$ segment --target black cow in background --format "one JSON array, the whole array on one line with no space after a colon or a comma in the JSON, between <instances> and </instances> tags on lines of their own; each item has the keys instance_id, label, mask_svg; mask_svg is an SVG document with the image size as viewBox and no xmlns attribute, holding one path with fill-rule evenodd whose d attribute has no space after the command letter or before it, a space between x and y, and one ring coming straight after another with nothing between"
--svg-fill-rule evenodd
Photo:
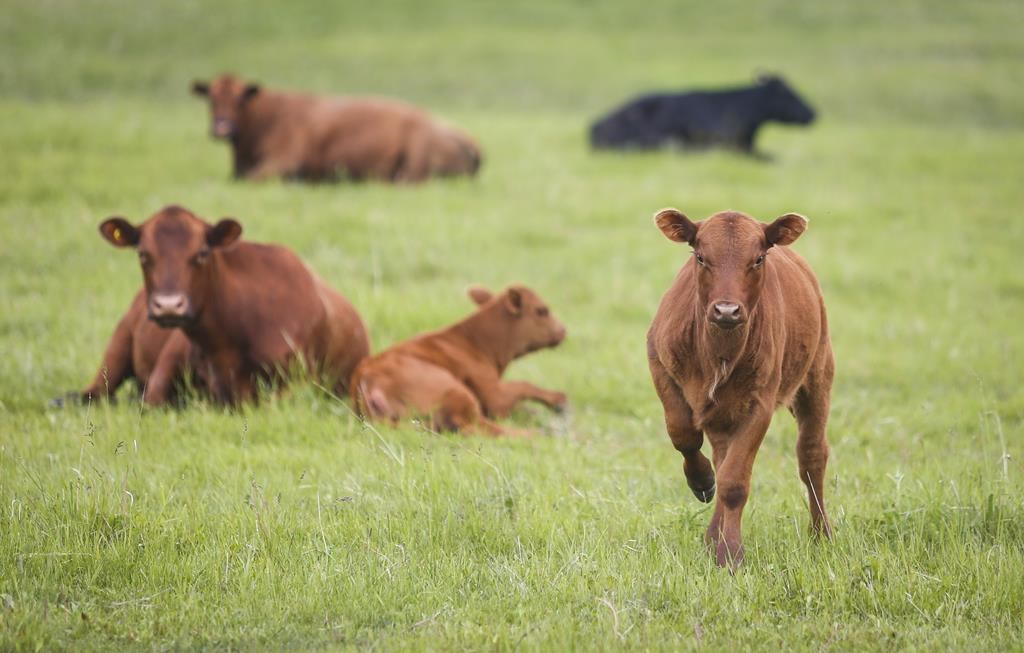
<instances>
[{"instance_id":1,"label":"black cow in background","mask_svg":"<svg viewBox=\"0 0 1024 653\"><path fill-rule=\"evenodd\" d=\"M590 128L590 140L593 147L599 149L650 149L671 145L687 148L726 147L753 154L757 130L766 122L773 121L789 124L808 125L815 120L815 112L781 77L766 76L758 79L755 86L713 91L694 91L675 94L665 93L645 95L632 100L596 121Z\"/></svg>"}]
</instances>

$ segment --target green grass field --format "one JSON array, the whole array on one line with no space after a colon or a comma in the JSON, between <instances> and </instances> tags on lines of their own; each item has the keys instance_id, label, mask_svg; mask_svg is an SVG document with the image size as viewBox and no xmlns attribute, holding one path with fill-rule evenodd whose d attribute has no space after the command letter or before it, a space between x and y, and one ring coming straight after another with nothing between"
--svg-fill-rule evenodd
<instances>
[{"instance_id":1,"label":"green grass field","mask_svg":"<svg viewBox=\"0 0 1024 653\"><path fill-rule=\"evenodd\" d=\"M1018 2L680 3L379 3L50 0L4 3L0 33L0 650L330 649L423 650L1024 650L1024 328L1022 169L1024 162L1024 6ZM550 434L527 442L438 436L414 427L370 429L309 383L233 413L198 401L185 410L144 410L126 394L118 404L48 411L49 397L86 384L141 278L134 256L103 243L95 226L111 213L139 221L168 203L182 203L209 219L236 216L250 239L286 243L353 301L367 322L376 349L468 313L467 284L535 286L570 329L566 344L513 364L508 376L567 391L574 408L566 418L528 407L511 420ZM828 500L837 535L831 545L813 543L795 461L793 420L780 411L759 454L744 526L748 562L735 576L715 567L701 541L710 513L687 489L646 370L644 335L659 299L688 253L659 234L650 215L669 204L696 218L731 207L767 220L790 210L808 215L811 227L795 246L818 271L827 300L838 369L833 399ZM228 179L228 148L209 140L206 107L186 93L190 80L231 69L273 86L394 95L425 105L478 135L487 156L480 178L410 187L236 183ZM595 155L584 144L587 121L638 90L743 83L758 70L780 71L818 108L821 120L809 130L769 127L760 139L771 164L727 154Z\"/></svg>"}]
</instances>

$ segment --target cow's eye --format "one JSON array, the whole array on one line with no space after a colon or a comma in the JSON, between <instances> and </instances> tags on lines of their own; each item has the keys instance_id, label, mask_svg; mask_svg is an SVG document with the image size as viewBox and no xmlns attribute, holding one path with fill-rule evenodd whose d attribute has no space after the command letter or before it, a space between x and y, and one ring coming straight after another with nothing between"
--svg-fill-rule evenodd
<instances>
[{"instance_id":1,"label":"cow's eye","mask_svg":"<svg viewBox=\"0 0 1024 653\"><path fill-rule=\"evenodd\" d=\"M193 265L198 266L205 264L209 256L209 252L204 250L199 252L193 257L192 261Z\"/></svg>"},{"instance_id":2,"label":"cow's eye","mask_svg":"<svg viewBox=\"0 0 1024 653\"><path fill-rule=\"evenodd\" d=\"M761 254L763 255L758 256L753 265L754 269L759 267L763 264L765 259L765 255Z\"/></svg>"},{"instance_id":3,"label":"cow's eye","mask_svg":"<svg viewBox=\"0 0 1024 653\"><path fill-rule=\"evenodd\" d=\"M541 307L536 310L536 312L537 316L542 317L547 317L549 314L549 309L546 307Z\"/></svg>"},{"instance_id":4,"label":"cow's eye","mask_svg":"<svg viewBox=\"0 0 1024 653\"><path fill-rule=\"evenodd\" d=\"M702 255L698 254L700 253L695 253L694 255L698 264L702 266L706 265L705 261Z\"/></svg>"}]
</instances>

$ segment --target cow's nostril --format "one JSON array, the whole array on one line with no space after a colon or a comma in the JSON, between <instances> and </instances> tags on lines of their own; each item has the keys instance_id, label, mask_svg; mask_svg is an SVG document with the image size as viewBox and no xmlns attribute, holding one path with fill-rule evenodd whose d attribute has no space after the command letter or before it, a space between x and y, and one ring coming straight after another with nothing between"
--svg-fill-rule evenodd
<instances>
[{"instance_id":1,"label":"cow's nostril","mask_svg":"<svg viewBox=\"0 0 1024 653\"><path fill-rule=\"evenodd\" d=\"M154 295L151 301L151 311L154 315L161 316L176 315L180 316L186 314L187 310L187 299L185 295L180 293L169 295Z\"/></svg>"},{"instance_id":2,"label":"cow's nostril","mask_svg":"<svg viewBox=\"0 0 1024 653\"><path fill-rule=\"evenodd\" d=\"M714 312L717 317L731 318L735 318L739 317L740 307L738 304L723 302L719 302L714 305Z\"/></svg>"}]
</instances>

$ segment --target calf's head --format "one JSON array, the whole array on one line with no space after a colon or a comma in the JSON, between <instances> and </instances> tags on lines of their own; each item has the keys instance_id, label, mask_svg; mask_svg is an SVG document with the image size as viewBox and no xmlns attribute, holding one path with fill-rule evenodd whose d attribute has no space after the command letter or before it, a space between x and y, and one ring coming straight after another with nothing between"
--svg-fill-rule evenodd
<instances>
[{"instance_id":1,"label":"calf's head","mask_svg":"<svg viewBox=\"0 0 1024 653\"><path fill-rule=\"evenodd\" d=\"M807 219L796 213L785 214L769 224L761 223L742 213L729 211L718 213L705 220L694 223L676 209L667 208L660 211L654 217L656 225L670 240L689 244L693 250L698 301L710 325L717 329L730 330L745 324L758 304L764 284L766 263L771 248L777 245L790 245L806 230Z\"/></svg>"},{"instance_id":2,"label":"calf's head","mask_svg":"<svg viewBox=\"0 0 1024 653\"><path fill-rule=\"evenodd\" d=\"M816 116L814 111L782 78L775 76L764 76L759 78L758 82L764 93L769 118L784 123L806 125L813 123Z\"/></svg>"},{"instance_id":3,"label":"calf's head","mask_svg":"<svg viewBox=\"0 0 1024 653\"><path fill-rule=\"evenodd\" d=\"M510 351L503 352L512 359L540 349L559 345L567 335L566 327L553 315L548 306L533 290L521 285L515 285L496 295L481 287L471 287L468 292L471 299L479 306L481 312L487 311L489 318L495 321L502 334L503 343Z\"/></svg>"},{"instance_id":4,"label":"calf's head","mask_svg":"<svg viewBox=\"0 0 1024 653\"><path fill-rule=\"evenodd\" d=\"M168 206L136 227L122 217L110 217L99 226L102 236L116 247L133 247L137 250L147 296L148 317L162 327L186 327L194 323L206 305L216 282L214 259L218 249L229 246L239 238L242 228L237 221L227 218L212 226L182 207Z\"/></svg>"},{"instance_id":5,"label":"calf's head","mask_svg":"<svg viewBox=\"0 0 1024 653\"><path fill-rule=\"evenodd\" d=\"M211 117L211 136L220 139L234 139L237 134L239 119L247 104L260 93L260 85L249 83L228 74L224 74L209 82L194 81L191 88L194 94L208 99Z\"/></svg>"}]
</instances>

